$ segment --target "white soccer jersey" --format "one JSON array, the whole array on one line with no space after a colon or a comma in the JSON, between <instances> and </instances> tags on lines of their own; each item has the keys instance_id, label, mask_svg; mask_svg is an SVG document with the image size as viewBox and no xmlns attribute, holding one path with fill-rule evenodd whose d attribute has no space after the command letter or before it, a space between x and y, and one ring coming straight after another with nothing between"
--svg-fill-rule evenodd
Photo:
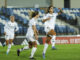
<instances>
[{"instance_id":1,"label":"white soccer jersey","mask_svg":"<svg viewBox=\"0 0 80 60\"><path fill-rule=\"evenodd\" d=\"M44 24L45 32L48 32L52 29L54 29L55 25L56 18L58 14L59 13L55 13L51 14L49 13L47 14L42 18L45 19L50 17L51 19L46 21Z\"/></svg>"},{"instance_id":2,"label":"white soccer jersey","mask_svg":"<svg viewBox=\"0 0 80 60\"><path fill-rule=\"evenodd\" d=\"M19 31L17 30L19 29L17 23L16 22L12 22L10 21L6 23L4 27L4 32L6 32L6 34L14 34L15 31Z\"/></svg>"},{"instance_id":3,"label":"white soccer jersey","mask_svg":"<svg viewBox=\"0 0 80 60\"><path fill-rule=\"evenodd\" d=\"M29 24L28 30L26 36L29 37L33 37L34 36L34 32L32 28L33 25L36 25L37 21L33 18L29 21L29 22L28 26Z\"/></svg>"}]
</instances>

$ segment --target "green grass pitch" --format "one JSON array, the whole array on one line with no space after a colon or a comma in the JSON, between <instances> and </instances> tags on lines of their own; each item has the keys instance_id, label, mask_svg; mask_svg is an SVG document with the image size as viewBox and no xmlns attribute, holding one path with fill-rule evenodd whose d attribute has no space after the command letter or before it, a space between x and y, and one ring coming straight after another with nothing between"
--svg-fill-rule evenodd
<instances>
[{"instance_id":1,"label":"green grass pitch","mask_svg":"<svg viewBox=\"0 0 80 60\"><path fill-rule=\"evenodd\" d=\"M64 44L60 45L56 45L57 50L53 50L52 51L51 46L50 44L46 54L46 58L44 59L42 57L42 53L44 45L43 47L43 45L39 45L35 54L35 56L36 60L76 60L80 60L80 44ZM6 56L6 51L7 47L1 47L0 45L0 60L29 60L29 58L31 50L26 50L21 52L20 56L17 56L16 52L18 48L22 48L24 46L17 45L16 46L12 46L10 53L7 55Z\"/></svg>"}]
</instances>

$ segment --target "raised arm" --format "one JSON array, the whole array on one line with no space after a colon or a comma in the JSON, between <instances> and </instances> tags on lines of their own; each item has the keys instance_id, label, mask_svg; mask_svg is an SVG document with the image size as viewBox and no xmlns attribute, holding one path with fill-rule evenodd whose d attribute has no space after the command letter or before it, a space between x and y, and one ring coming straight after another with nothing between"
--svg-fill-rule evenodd
<instances>
[{"instance_id":1,"label":"raised arm","mask_svg":"<svg viewBox=\"0 0 80 60\"><path fill-rule=\"evenodd\" d=\"M58 15L62 14L63 12L64 11L60 8L59 7L60 12L59 10Z\"/></svg>"},{"instance_id":2,"label":"raised arm","mask_svg":"<svg viewBox=\"0 0 80 60\"><path fill-rule=\"evenodd\" d=\"M51 19L50 17L49 17L45 19L44 18L42 22L44 23L45 22Z\"/></svg>"}]
</instances>

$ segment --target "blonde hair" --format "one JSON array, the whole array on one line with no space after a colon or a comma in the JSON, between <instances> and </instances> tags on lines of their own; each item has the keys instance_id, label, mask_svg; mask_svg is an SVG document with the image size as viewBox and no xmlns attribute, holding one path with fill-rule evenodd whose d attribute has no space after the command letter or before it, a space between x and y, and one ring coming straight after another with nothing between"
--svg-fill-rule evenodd
<instances>
[{"instance_id":1,"label":"blonde hair","mask_svg":"<svg viewBox=\"0 0 80 60\"><path fill-rule=\"evenodd\" d=\"M15 16L10 16L10 18L14 17Z\"/></svg>"},{"instance_id":2,"label":"blonde hair","mask_svg":"<svg viewBox=\"0 0 80 60\"><path fill-rule=\"evenodd\" d=\"M32 13L33 15L34 11L29 11L29 17L31 20L32 17Z\"/></svg>"},{"instance_id":3,"label":"blonde hair","mask_svg":"<svg viewBox=\"0 0 80 60\"><path fill-rule=\"evenodd\" d=\"M32 18L39 14L39 12L38 11L35 11L30 13L30 15L31 13L30 18Z\"/></svg>"}]
</instances>

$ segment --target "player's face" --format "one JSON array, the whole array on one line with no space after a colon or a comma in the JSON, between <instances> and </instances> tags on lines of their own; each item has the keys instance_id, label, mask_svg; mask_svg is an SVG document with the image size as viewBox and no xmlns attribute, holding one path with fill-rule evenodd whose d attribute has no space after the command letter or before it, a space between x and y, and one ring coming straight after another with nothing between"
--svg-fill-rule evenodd
<instances>
[{"instance_id":1,"label":"player's face","mask_svg":"<svg viewBox=\"0 0 80 60\"><path fill-rule=\"evenodd\" d=\"M15 19L14 16L11 16L10 19L13 23Z\"/></svg>"},{"instance_id":2,"label":"player's face","mask_svg":"<svg viewBox=\"0 0 80 60\"><path fill-rule=\"evenodd\" d=\"M49 10L49 12L53 13L53 8L52 6Z\"/></svg>"}]
</instances>

